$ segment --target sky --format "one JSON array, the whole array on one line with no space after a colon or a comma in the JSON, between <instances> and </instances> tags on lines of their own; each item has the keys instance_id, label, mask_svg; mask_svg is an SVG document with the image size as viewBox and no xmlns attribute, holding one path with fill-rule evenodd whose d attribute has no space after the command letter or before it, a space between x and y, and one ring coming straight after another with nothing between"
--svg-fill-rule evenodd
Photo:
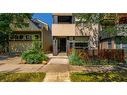
<instances>
[{"instance_id":1,"label":"sky","mask_svg":"<svg viewBox=\"0 0 127 95\"><path fill-rule=\"evenodd\" d=\"M42 21L46 22L49 26L51 29L52 21L52 14L50 13L34 13L32 18L36 18L41 20Z\"/></svg>"}]
</instances>

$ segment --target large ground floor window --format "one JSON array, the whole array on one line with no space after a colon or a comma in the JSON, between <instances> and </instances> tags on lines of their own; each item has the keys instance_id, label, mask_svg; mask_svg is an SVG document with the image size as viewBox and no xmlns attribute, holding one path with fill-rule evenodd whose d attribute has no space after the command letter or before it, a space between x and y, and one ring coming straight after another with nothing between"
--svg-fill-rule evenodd
<instances>
[{"instance_id":1,"label":"large ground floor window","mask_svg":"<svg viewBox=\"0 0 127 95\"><path fill-rule=\"evenodd\" d=\"M69 41L69 48L82 49L88 49L88 43L87 42L79 41Z\"/></svg>"},{"instance_id":2,"label":"large ground floor window","mask_svg":"<svg viewBox=\"0 0 127 95\"><path fill-rule=\"evenodd\" d=\"M119 44L116 44L116 48L119 49L127 49L127 44L121 44L123 43Z\"/></svg>"},{"instance_id":3,"label":"large ground floor window","mask_svg":"<svg viewBox=\"0 0 127 95\"><path fill-rule=\"evenodd\" d=\"M127 49L127 37L117 37L115 40L116 44L116 48L119 49Z\"/></svg>"}]
</instances>

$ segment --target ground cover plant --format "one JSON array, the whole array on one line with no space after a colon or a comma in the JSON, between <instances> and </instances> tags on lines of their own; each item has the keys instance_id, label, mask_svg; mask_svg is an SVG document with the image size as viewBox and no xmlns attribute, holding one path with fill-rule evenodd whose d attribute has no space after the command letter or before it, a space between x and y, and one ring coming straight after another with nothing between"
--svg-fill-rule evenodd
<instances>
[{"instance_id":1,"label":"ground cover plant","mask_svg":"<svg viewBox=\"0 0 127 95\"><path fill-rule=\"evenodd\" d=\"M113 71L111 72L107 72L101 73L97 72L87 73L72 73L70 77L72 82L127 82L127 71L120 71L122 72L117 71Z\"/></svg>"},{"instance_id":2,"label":"ground cover plant","mask_svg":"<svg viewBox=\"0 0 127 95\"><path fill-rule=\"evenodd\" d=\"M0 73L0 82L42 82L45 76L45 73L41 73L43 72L39 73Z\"/></svg>"}]
</instances>

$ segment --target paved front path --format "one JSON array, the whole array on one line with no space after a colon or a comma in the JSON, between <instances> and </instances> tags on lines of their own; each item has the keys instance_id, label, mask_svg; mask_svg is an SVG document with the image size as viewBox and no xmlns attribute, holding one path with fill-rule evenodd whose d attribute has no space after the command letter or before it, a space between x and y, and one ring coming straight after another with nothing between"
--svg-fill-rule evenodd
<instances>
[{"instance_id":1,"label":"paved front path","mask_svg":"<svg viewBox=\"0 0 127 95\"><path fill-rule=\"evenodd\" d=\"M41 70L44 72L46 72L46 76L44 80L44 82L70 82L69 71L69 69L68 58L64 57L54 57L56 58L52 58L47 65L42 68Z\"/></svg>"},{"instance_id":2,"label":"paved front path","mask_svg":"<svg viewBox=\"0 0 127 95\"><path fill-rule=\"evenodd\" d=\"M51 60L49 61L47 65L39 64L20 64L21 62L21 58L19 57L2 56L1 56L0 57L0 72L45 72L46 74L46 76L44 80L46 82L66 82L70 81L69 74L69 70L68 57L66 56L51 56Z\"/></svg>"}]
</instances>

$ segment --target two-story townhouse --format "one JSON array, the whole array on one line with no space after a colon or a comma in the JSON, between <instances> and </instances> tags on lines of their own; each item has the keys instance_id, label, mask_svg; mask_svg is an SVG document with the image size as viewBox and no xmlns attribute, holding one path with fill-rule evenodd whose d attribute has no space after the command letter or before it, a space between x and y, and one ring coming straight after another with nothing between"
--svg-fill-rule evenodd
<instances>
[{"instance_id":1,"label":"two-story townhouse","mask_svg":"<svg viewBox=\"0 0 127 95\"><path fill-rule=\"evenodd\" d=\"M93 25L92 30L88 28L83 28L83 31L80 31L82 27L82 24L78 25L76 24L76 20L75 15L74 17L72 13L54 13L53 16L52 34L53 38L53 55L57 55L58 53L63 52L67 53L71 48L82 49L97 49L98 47L98 25Z\"/></svg>"},{"instance_id":2,"label":"two-story townhouse","mask_svg":"<svg viewBox=\"0 0 127 95\"><path fill-rule=\"evenodd\" d=\"M102 24L102 31L99 33L101 33L100 40L99 38L100 42L99 46L100 48L101 49L127 49L127 40L126 38L127 34L126 30L127 32L127 13L118 13L117 15L118 17L116 21L115 22L113 21L112 23L111 19L106 19L107 21L110 20L106 25L104 25L104 28ZM105 26L107 27L110 26L116 27L114 28L116 32L112 34L113 33L107 32L105 32Z\"/></svg>"}]
</instances>

